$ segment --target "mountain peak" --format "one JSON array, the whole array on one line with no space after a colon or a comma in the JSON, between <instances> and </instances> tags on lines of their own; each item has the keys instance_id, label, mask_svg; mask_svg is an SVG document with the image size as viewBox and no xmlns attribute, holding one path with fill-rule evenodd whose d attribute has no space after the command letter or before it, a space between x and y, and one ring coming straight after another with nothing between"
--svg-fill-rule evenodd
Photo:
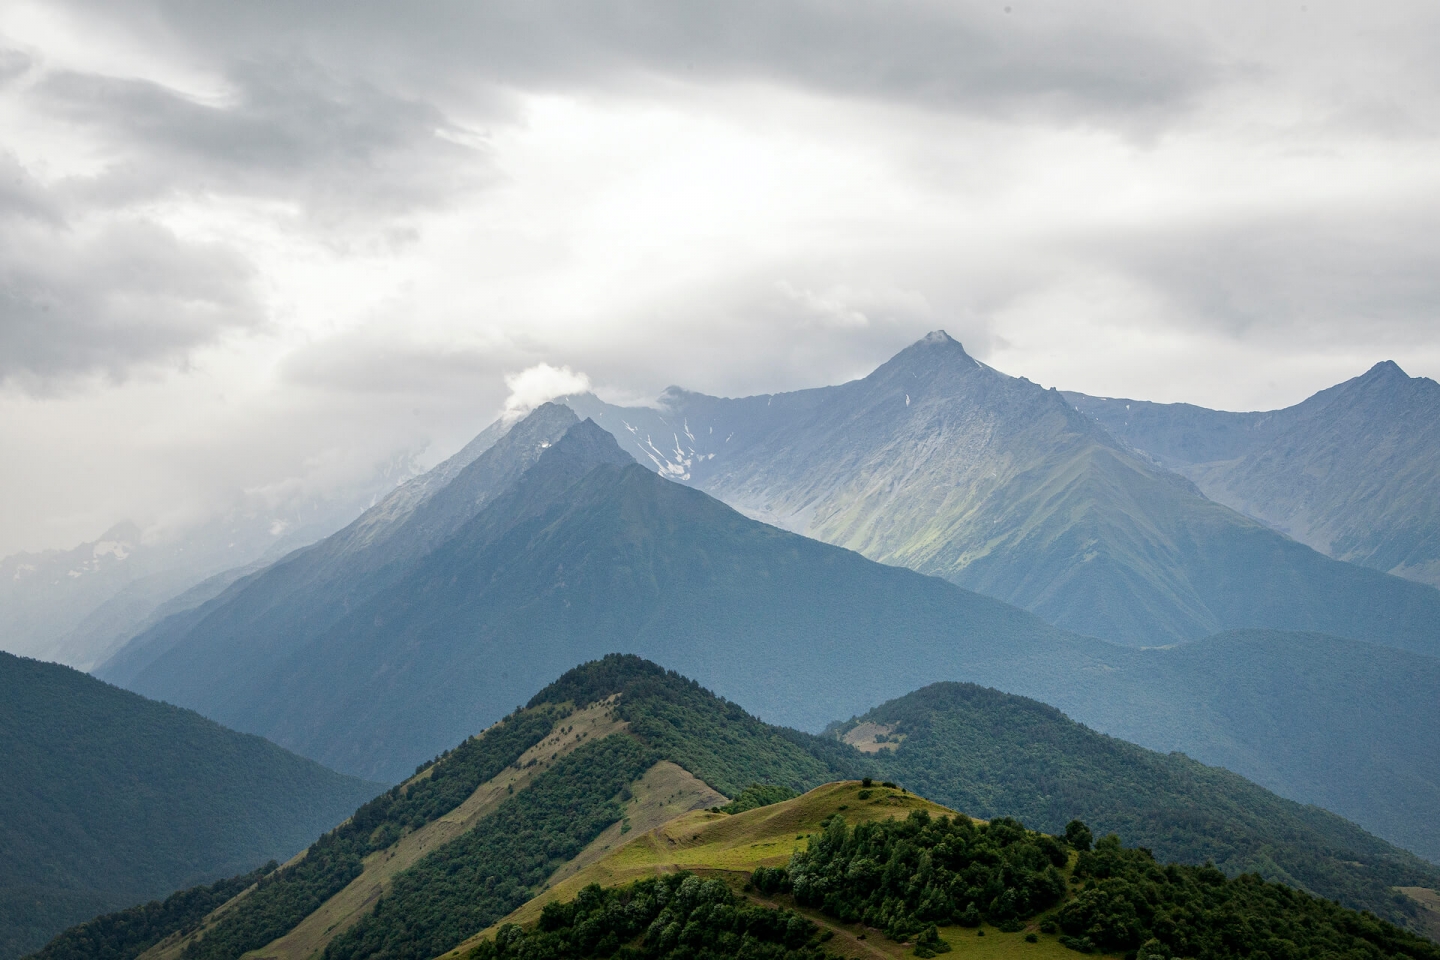
<instances>
[{"instance_id":1,"label":"mountain peak","mask_svg":"<svg viewBox=\"0 0 1440 960\"><path fill-rule=\"evenodd\" d=\"M1387 360L1377 363L1360 378L1364 380L1369 381L1397 379L1409 380L1409 376L1393 360Z\"/></svg>"},{"instance_id":2,"label":"mountain peak","mask_svg":"<svg viewBox=\"0 0 1440 960\"><path fill-rule=\"evenodd\" d=\"M943 330L936 329L903 349L870 375L885 377L897 375L929 377L938 374L952 375L958 372L980 367L977 361L970 357L960 342L952 338Z\"/></svg>"},{"instance_id":3,"label":"mountain peak","mask_svg":"<svg viewBox=\"0 0 1440 960\"><path fill-rule=\"evenodd\" d=\"M572 483L601 465L627 466L634 465L636 461L620 447L614 436L591 419L587 418L574 424L553 442L544 442L542 452L535 465L536 476L550 477L552 482L561 477L564 484Z\"/></svg>"},{"instance_id":4,"label":"mountain peak","mask_svg":"<svg viewBox=\"0 0 1440 960\"><path fill-rule=\"evenodd\" d=\"M963 358L973 362L961 343L953 338L941 328L928 333L923 337L906 348L896 356L922 356L933 357L942 356L949 360Z\"/></svg>"}]
</instances>

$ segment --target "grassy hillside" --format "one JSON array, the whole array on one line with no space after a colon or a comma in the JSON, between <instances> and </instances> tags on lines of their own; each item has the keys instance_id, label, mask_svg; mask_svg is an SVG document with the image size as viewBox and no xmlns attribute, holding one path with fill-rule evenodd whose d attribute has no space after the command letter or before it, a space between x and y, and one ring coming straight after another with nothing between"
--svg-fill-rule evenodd
<instances>
[{"instance_id":1,"label":"grassy hillside","mask_svg":"<svg viewBox=\"0 0 1440 960\"><path fill-rule=\"evenodd\" d=\"M1214 868L1162 865L1147 850L1125 849L1113 835L1093 844L1088 827L1074 820L1059 837L1029 831L1012 818L977 822L885 785L853 782L826 785L804 796L740 815L697 812L636 838L445 955L444 960L481 960L600 957L933 957L942 952L975 957L1064 957L1068 951L1210 958L1254 956L1440 957L1436 944L1363 915L1250 875L1230 880Z\"/></svg>"},{"instance_id":2,"label":"grassy hillside","mask_svg":"<svg viewBox=\"0 0 1440 960\"><path fill-rule=\"evenodd\" d=\"M188 915L164 930L158 922L143 924L148 940L127 948L120 937L109 957L154 960L235 960L244 954L273 960L431 958L501 922L545 890L550 898L572 895L590 882L625 883L674 868L748 872L758 866L782 867L828 814L840 812L852 823L924 810L937 817L946 811L899 788L855 785L812 789L836 778L904 774L912 791L921 776L963 800L966 813L996 816L1009 804L1044 821L1080 816L1125 829L1127 839L1196 863L1213 856L1226 873L1255 870L1409 923L1419 914L1412 901L1392 894L1387 885L1440 888L1440 872L1328 814L1288 803L1232 775L1100 737L1040 704L976 688L942 684L879 710L841 730L866 753L834 736L818 737L770 726L681 676L635 657L611 656L570 671L518 711L357 811L353 818L200 923ZM782 786L807 796L730 815L718 812L726 795L780 793ZM142 925L139 915L99 920L93 930L115 932ZM61 941L42 960L69 960ZM1036 804L1037 785L1048 799Z\"/></svg>"},{"instance_id":3,"label":"grassy hillside","mask_svg":"<svg viewBox=\"0 0 1440 960\"><path fill-rule=\"evenodd\" d=\"M1056 392L981 365L939 330L907 348L863 379L828 388L727 400L672 389L655 409L614 407L587 396L567 398L574 409L610 430L641 464L700 488L752 516L891 564L904 565L1023 607L1068 630L1136 646L1154 646L1240 628L1311 630L1429 653L1440 653L1440 592L1331 559L1201 495L1192 484L1138 456ZM1434 490L1434 482L1406 473L1411 489ZM1352 458L1361 476L1366 458ZM1417 517L1433 511L1416 503Z\"/></svg>"},{"instance_id":4,"label":"grassy hillside","mask_svg":"<svg viewBox=\"0 0 1440 960\"><path fill-rule=\"evenodd\" d=\"M1215 411L1184 404L1163 404L1065 394L1084 413L1097 419L1110 433L1193 480L1210 498L1258 519L1331 556L1440 587L1440 384L1426 378L1410 378L1394 362L1383 362L1364 374L1283 410L1254 413Z\"/></svg>"},{"instance_id":5,"label":"grassy hillside","mask_svg":"<svg viewBox=\"0 0 1440 960\"><path fill-rule=\"evenodd\" d=\"M0 654L0 754L5 760L0 781L0 958L13 958L38 947L61 930L98 913L168 894L177 889L249 871L268 860L288 858L318 833L342 819L378 785L342 776L254 736L235 733L195 714L123 691L66 667Z\"/></svg>"}]
</instances>

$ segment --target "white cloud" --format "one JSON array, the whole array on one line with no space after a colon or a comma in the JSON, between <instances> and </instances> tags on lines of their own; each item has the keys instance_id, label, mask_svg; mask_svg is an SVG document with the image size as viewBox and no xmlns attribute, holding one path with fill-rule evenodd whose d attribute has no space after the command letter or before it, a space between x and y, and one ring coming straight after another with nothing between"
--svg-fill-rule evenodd
<instances>
[{"instance_id":1,"label":"white cloud","mask_svg":"<svg viewBox=\"0 0 1440 960\"><path fill-rule=\"evenodd\" d=\"M929 329L944 327L981 360L1059 388L1235 407L1282 406L1389 357L1413 374L1440 376L1434 236L1440 231L1440 30L1433 5L1264 7L1229 2L961 5L939 1L636 5L509 2L431 7L237 4L15 0L0 7L0 123L11 155L0 161L0 400L0 494L17 507L0 516L0 554L89 538L127 514L138 521L306 476L336 487L405 449L432 463L501 415L580 389L653 398L670 383L719 394L767 393L859 377Z\"/></svg>"},{"instance_id":2,"label":"white cloud","mask_svg":"<svg viewBox=\"0 0 1440 960\"><path fill-rule=\"evenodd\" d=\"M591 388L590 379L582 372L575 372L568 366L554 367L547 363L540 363L519 372L505 375L504 382L510 392L504 403L504 416L509 419L518 419L541 404L558 397L588 392Z\"/></svg>"}]
</instances>

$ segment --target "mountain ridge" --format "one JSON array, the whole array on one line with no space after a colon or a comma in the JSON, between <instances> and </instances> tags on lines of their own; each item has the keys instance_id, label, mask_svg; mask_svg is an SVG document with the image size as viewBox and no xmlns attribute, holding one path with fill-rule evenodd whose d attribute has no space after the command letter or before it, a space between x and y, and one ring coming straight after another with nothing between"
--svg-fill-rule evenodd
<instances>
[{"instance_id":1,"label":"mountain ridge","mask_svg":"<svg viewBox=\"0 0 1440 960\"><path fill-rule=\"evenodd\" d=\"M1360 376L1320 391L1298 404L1276 411L1233 413L1182 404L1160 404L1066 393L1065 398L1116 436L1158 464L1191 478L1208 497L1253 517L1329 555L1429 585L1440 586L1440 432L1440 384L1423 377L1410 378L1394 361L1381 361Z\"/></svg>"},{"instance_id":2,"label":"mountain ridge","mask_svg":"<svg viewBox=\"0 0 1440 960\"><path fill-rule=\"evenodd\" d=\"M1136 646L1163 645L1240 627L1310 630L1440 654L1440 592L1333 560L1203 496L1194 483L1134 452L1059 393L981 365L941 331L902 350L866 377L835 386L728 400L672 389L657 408L614 407L586 394L561 399L611 431L631 454L663 476L704 490L751 517L859 552L883 563L907 566L1023 607L1068 630Z\"/></svg>"},{"instance_id":3,"label":"mountain ridge","mask_svg":"<svg viewBox=\"0 0 1440 960\"><path fill-rule=\"evenodd\" d=\"M1289 656L1264 661L1279 683L1278 693L1211 681L1222 648L1202 642L1183 653L1131 649L1066 633L998 600L750 520L700 491L664 480L626 458L609 432L582 421L538 457L534 465L446 541L358 604L313 628L302 620L248 619L251 606L214 606L211 625L185 634L184 648L133 685L141 692L173 699L344 770L391 781L468 730L482 727L571 663L615 649L664 659L773 721L817 730L832 718L939 679L972 680L1043 700L1096 727L1151 747L1185 750L1209 762L1224 762L1292 797L1321 802L1432 857L1440 857L1440 839L1427 816L1403 813L1440 808L1440 741L1415 729L1413 715L1433 702L1440 680L1417 655L1385 654L1357 642L1266 641ZM1277 753L1255 703L1289 704L1284 685L1308 658L1339 678L1352 671L1347 658L1375 662L1365 682L1382 693L1372 705L1356 703L1343 684L1313 686L1316 730L1339 744L1333 756ZM1405 775L1362 777L1346 763L1363 733L1375 743L1364 769ZM297 594L302 607L340 607L345 595ZM818 667L801 678L783 665L802 654ZM246 639L263 629L263 644Z\"/></svg>"}]
</instances>

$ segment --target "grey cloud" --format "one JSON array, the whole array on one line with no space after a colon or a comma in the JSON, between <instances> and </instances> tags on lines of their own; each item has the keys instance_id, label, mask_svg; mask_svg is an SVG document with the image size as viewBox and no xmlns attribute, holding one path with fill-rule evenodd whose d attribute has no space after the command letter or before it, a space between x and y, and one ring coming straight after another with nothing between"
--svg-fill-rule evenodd
<instances>
[{"instance_id":1,"label":"grey cloud","mask_svg":"<svg viewBox=\"0 0 1440 960\"><path fill-rule=\"evenodd\" d=\"M32 58L26 53L17 49L6 47L0 47L0 86L27 73L33 64Z\"/></svg>"},{"instance_id":2,"label":"grey cloud","mask_svg":"<svg viewBox=\"0 0 1440 960\"><path fill-rule=\"evenodd\" d=\"M251 270L243 260L223 248L184 242L157 225L141 220L118 221L88 231L0 213L0 381L31 392L52 392L74 377L98 373L120 380L138 366L181 362L190 351L234 329L256 327L263 317L251 291Z\"/></svg>"},{"instance_id":3,"label":"grey cloud","mask_svg":"<svg viewBox=\"0 0 1440 960\"><path fill-rule=\"evenodd\" d=\"M9 218L43 222L59 227L63 221L60 204L31 175L10 153L0 153L0 223Z\"/></svg>"},{"instance_id":4,"label":"grey cloud","mask_svg":"<svg viewBox=\"0 0 1440 960\"><path fill-rule=\"evenodd\" d=\"M121 204L172 193L211 193L250 195L294 200L320 221L338 225L354 217L381 220L438 203L488 176L482 150L456 141L466 135L431 104L386 93L363 81L339 78L302 59L271 58L233 63L226 75L236 91L230 103L204 104L153 82L72 72L52 74L33 92L53 113L101 132L119 156L104 173L76 189L91 200Z\"/></svg>"},{"instance_id":5,"label":"grey cloud","mask_svg":"<svg viewBox=\"0 0 1440 960\"><path fill-rule=\"evenodd\" d=\"M1306 342L1317 345L1333 339L1354 340L1358 323L1379 338L1395 336L1412 343L1430 340L1440 318L1440 255L1433 239L1440 230L1440 208L1403 210L1327 211L1248 218L1194 229L1171 229L1092 243L1084 258L1096 254L1109 260L1107 267L1128 274L1162 295L1183 324L1237 338L1252 338L1292 347Z\"/></svg>"},{"instance_id":6,"label":"grey cloud","mask_svg":"<svg viewBox=\"0 0 1440 960\"><path fill-rule=\"evenodd\" d=\"M90 16L110 17L130 29L148 20L226 59L250 57L286 36L334 67L459 94L475 83L555 88L651 80L657 73L683 80L769 80L834 94L930 104L934 107L992 113L1034 110L1067 118L1142 116L1154 121L1183 106L1231 67L1206 36L1176 19L1130 4L995 3L891 2L830 3L819 0L744 0L738 3L576 3L511 0L497 3L365 4L88 3L78 0Z\"/></svg>"},{"instance_id":7,"label":"grey cloud","mask_svg":"<svg viewBox=\"0 0 1440 960\"><path fill-rule=\"evenodd\" d=\"M523 351L504 344L488 350L474 348L408 342L397 336L392 326L372 325L312 343L286 356L279 373L286 384L337 392L343 394L411 398L484 389L494 391L502 373L533 362Z\"/></svg>"}]
</instances>

